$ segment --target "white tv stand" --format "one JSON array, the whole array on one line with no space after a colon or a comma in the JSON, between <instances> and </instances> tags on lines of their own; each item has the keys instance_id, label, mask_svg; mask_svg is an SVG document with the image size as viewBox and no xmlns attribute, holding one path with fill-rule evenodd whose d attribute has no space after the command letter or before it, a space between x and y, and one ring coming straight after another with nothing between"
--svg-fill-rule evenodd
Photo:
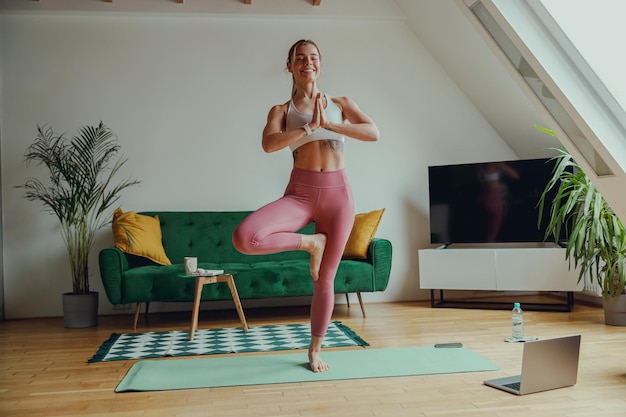
<instances>
[{"instance_id":1,"label":"white tv stand","mask_svg":"<svg viewBox=\"0 0 626 417\"><path fill-rule=\"evenodd\" d=\"M431 289L431 306L436 307L475 306L480 305L498 307L500 303L445 300L443 290L525 291L536 291L567 292L567 301L563 304L527 304L528 309L543 309L565 311L571 311L573 304L573 291L583 290L583 283L578 283L578 270L569 268L569 262L565 260L565 249L558 247L484 248L478 247L460 248L426 249L419 250L419 263L420 289ZM435 298L435 291L439 289L439 302Z\"/></svg>"}]
</instances>

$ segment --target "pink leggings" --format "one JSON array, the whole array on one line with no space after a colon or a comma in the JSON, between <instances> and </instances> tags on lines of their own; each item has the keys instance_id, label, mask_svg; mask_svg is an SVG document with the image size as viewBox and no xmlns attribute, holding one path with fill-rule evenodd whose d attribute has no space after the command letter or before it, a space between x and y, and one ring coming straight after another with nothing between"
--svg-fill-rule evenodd
<instances>
[{"instance_id":1,"label":"pink leggings","mask_svg":"<svg viewBox=\"0 0 626 417\"><path fill-rule=\"evenodd\" d=\"M354 205L351 188L344 170L328 172L311 171L294 168L290 180L283 197L262 207L245 218L233 233L233 244L238 251L247 254L267 254L301 249L301 235L295 232L314 220L316 233L326 234L327 241L320 267L319 278L314 284L314 293L311 306L311 335L320 337L324 336L331 318L334 306L334 278L354 221Z\"/></svg>"}]
</instances>

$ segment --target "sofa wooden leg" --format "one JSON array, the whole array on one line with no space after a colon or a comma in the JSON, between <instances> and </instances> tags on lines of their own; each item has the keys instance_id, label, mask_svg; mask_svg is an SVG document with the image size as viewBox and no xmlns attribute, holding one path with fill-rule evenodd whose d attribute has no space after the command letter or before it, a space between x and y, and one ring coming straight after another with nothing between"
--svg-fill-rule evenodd
<instances>
[{"instance_id":1,"label":"sofa wooden leg","mask_svg":"<svg viewBox=\"0 0 626 417\"><path fill-rule=\"evenodd\" d=\"M348 309L349 308L350 308L349 294L347 293L345 293L346 301Z\"/></svg>"},{"instance_id":2,"label":"sofa wooden leg","mask_svg":"<svg viewBox=\"0 0 626 417\"><path fill-rule=\"evenodd\" d=\"M146 305L144 313L144 317L145 325L148 326L149 322L149 310L150 302L146 302Z\"/></svg>"},{"instance_id":3,"label":"sofa wooden leg","mask_svg":"<svg viewBox=\"0 0 626 417\"><path fill-rule=\"evenodd\" d=\"M136 330L141 307L141 302L137 302L139 303L136 303L136 308L134 318L133 330Z\"/></svg>"},{"instance_id":4,"label":"sofa wooden leg","mask_svg":"<svg viewBox=\"0 0 626 417\"><path fill-rule=\"evenodd\" d=\"M359 303L361 308L362 314L365 319L366 315L363 302L362 300L361 293L359 292L357 292L357 295Z\"/></svg>"}]
</instances>

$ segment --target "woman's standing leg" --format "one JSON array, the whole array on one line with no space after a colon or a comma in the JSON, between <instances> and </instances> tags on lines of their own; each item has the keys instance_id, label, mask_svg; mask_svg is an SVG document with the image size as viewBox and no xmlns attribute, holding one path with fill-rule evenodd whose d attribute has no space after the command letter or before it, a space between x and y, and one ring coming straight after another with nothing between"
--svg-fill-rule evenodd
<instances>
[{"instance_id":1,"label":"woman's standing leg","mask_svg":"<svg viewBox=\"0 0 626 417\"><path fill-rule=\"evenodd\" d=\"M319 279L314 282L314 293L311 308L311 344L309 348L309 358L311 369L315 372L327 371L330 366L320 359L320 355L322 342L331 319L335 301L334 284L335 276L354 222L354 206L351 189L346 180L345 186L323 190L315 215L316 227L316 232L326 235L326 244L319 270Z\"/></svg>"}]
</instances>

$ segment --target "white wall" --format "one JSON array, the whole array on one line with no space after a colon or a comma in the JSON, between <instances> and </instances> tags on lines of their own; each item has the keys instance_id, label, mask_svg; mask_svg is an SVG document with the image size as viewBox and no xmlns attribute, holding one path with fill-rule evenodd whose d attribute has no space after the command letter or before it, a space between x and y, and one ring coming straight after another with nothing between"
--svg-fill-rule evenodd
<instances>
[{"instance_id":1,"label":"white wall","mask_svg":"<svg viewBox=\"0 0 626 417\"><path fill-rule=\"evenodd\" d=\"M42 212L38 205L24 200L14 186L38 171L23 164L23 153L36 134L37 124L48 124L58 131L73 134L82 125L103 121L117 133L124 154L129 161L122 175L141 180L142 184L125 192L120 204L124 210L251 210L281 195L289 174L291 159L288 149L270 155L261 152L260 137L270 105L288 100L291 79L284 69L287 50L297 38L313 38L322 49L324 70L319 87L330 94L351 96L377 123L382 133L379 143L347 142L346 158L358 213L386 207L377 235L391 240L394 248L392 276L386 292L363 295L366 302L418 299L427 295L418 291L417 248L429 247L427 165L516 157L435 61L401 18L313 18L213 16L115 15L79 14L0 14L2 109L2 169L5 308L7 319L61 315L61 293L72 289L65 249L54 218ZM112 244L111 232L103 229L90 263L93 290L101 291L101 315L113 312L101 287L97 264L97 251Z\"/></svg>"}]
</instances>

